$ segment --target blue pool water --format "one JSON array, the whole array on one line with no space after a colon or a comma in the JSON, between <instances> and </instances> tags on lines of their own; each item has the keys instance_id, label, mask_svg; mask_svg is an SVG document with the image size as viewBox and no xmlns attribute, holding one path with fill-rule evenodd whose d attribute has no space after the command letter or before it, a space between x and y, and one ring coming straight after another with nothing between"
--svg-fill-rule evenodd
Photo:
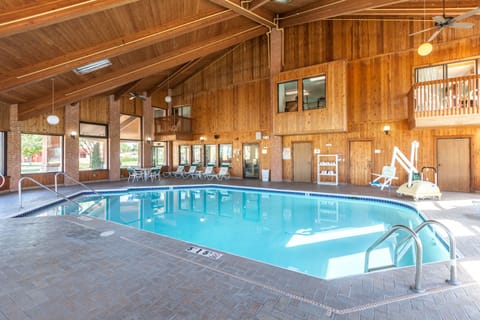
<instances>
[{"instance_id":1,"label":"blue pool water","mask_svg":"<svg viewBox=\"0 0 480 320\"><path fill-rule=\"evenodd\" d=\"M394 202L312 194L287 193L235 188L209 187L160 189L106 194L104 199L91 195L80 197L75 200L82 203L85 214L192 243L198 246L229 253L322 278L329 279L364 273L365 250L392 226L400 223L414 228L424 220L413 208ZM423 262L449 260L446 246L428 227L421 234L424 251ZM371 253L370 268L392 264L395 254L395 242L400 242L406 234L399 232L398 236L391 237ZM60 205L38 213L40 215L78 214L78 209L71 205ZM412 244L407 250L402 250L397 266L413 265L415 252Z\"/></svg>"}]
</instances>

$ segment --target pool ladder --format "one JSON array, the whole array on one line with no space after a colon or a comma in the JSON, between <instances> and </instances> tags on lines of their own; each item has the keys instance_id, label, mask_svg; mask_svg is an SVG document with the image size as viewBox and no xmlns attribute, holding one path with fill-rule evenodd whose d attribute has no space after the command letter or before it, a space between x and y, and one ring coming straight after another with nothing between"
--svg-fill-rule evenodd
<instances>
[{"instance_id":1,"label":"pool ladder","mask_svg":"<svg viewBox=\"0 0 480 320\"><path fill-rule=\"evenodd\" d=\"M443 224L435 220L426 220L419 225L414 229L404 225L394 225L383 235L366 250L365 263L365 272L367 272L391 267L395 267L398 261L398 254L399 250L403 249L411 237L414 241L416 250L415 255L415 284L410 288L415 292L420 293L425 291L422 287L422 263L423 247L418 234L424 227L434 224L442 228L448 235L450 246L449 245L450 261L450 279L446 281L454 286L458 284L457 278L456 261L456 242L454 237L450 230ZM369 258L372 250L389 237L400 229L405 230L408 234L397 246L395 252L395 261L393 265L374 268L369 268Z\"/></svg>"}]
</instances>

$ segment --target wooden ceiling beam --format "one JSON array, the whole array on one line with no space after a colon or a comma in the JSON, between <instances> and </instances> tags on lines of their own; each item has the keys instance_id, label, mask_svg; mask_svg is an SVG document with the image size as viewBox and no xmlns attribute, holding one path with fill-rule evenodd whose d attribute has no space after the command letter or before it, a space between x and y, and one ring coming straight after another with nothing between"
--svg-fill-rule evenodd
<instances>
[{"instance_id":1,"label":"wooden ceiling beam","mask_svg":"<svg viewBox=\"0 0 480 320\"><path fill-rule=\"evenodd\" d=\"M379 8L369 9L364 11L360 11L352 14L352 15L369 16L378 16L380 20L383 16L419 16L423 17L424 13L426 15L428 20L431 21L431 16L439 16L443 15L443 8L425 8L425 12L422 6L416 8ZM471 10L475 9L475 7L461 7L463 8L455 7L445 9L449 16L456 16L464 13Z\"/></svg>"},{"instance_id":2,"label":"wooden ceiling beam","mask_svg":"<svg viewBox=\"0 0 480 320\"><path fill-rule=\"evenodd\" d=\"M122 96L128 92L132 91L138 84L141 80L142 79L138 79L136 80L131 82L121 87L116 91L113 93L114 97L114 100L117 100Z\"/></svg>"},{"instance_id":3,"label":"wooden ceiling beam","mask_svg":"<svg viewBox=\"0 0 480 320\"><path fill-rule=\"evenodd\" d=\"M338 0L327 3L323 2L320 3L316 2L311 5L305 6L297 11L290 12L286 15L279 18L279 26L283 28L331 18L341 16L354 14L354 13L367 10L372 8L376 8L410 1L408 0L378 0L374 1L368 0Z\"/></svg>"},{"instance_id":4,"label":"wooden ceiling beam","mask_svg":"<svg viewBox=\"0 0 480 320\"><path fill-rule=\"evenodd\" d=\"M70 0L52 0L50 1L38 1L38 4L33 5L20 8L16 10L10 10L0 14L0 38L36 29L68 20L91 14L135 2L140 0L78 0L74 1Z\"/></svg>"},{"instance_id":5,"label":"wooden ceiling beam","mask_svg":"<svg viewBox=\"0 0 480 320\"><path fill-rule=\"evenodd\" d=\"M264 26L271 28L275 28L277 26L274 22L274 16L272 12L269 17L265 17L262 15L256 13L241 6L228 0L209 0L218 5L231 10L236 13L244 17Z\"/></svg>"},{"instance_id":6,"label":"wooden ceiling beam","mask_svg":"<svg viewBox=\"0 0 480 320\"><path fill-rule=\"evenodd\" d=\"M249 4L249 9L253 11L261 7L271 1L272 0L252 0Z\"/></svg>"},{"instance_id":7,"label":"wooden ceiling beam","mask_svg":"<svg viewBox=\"0 0 480 320\"><path fill-rule=\"evenodd\" d=\"M55 106L63 105L80 100L86 97L94 96L128 83L169 69L192 60L197 59L210 54L264 34L267 30L261 26L257 26L246 29L242 29L215 37L183 47L148 61L129 66L129 67L106 75L80 85L57 92L55 92ZM24 120L37 115L50 109L51 105L51 97L48 96L19 104L18 109L18 114L19 120Z\"/></svg>"},{"instance_id":8,"label":"wooden ceiling beam","mask_svg":"<svg viewBox=\"0 0 480 320\"><path fill-rule=\"evenodd\" d=\"M173 21L164 25L159 29L145 31L119 38L113 40L102 44L79 51L74 52L33 65L15 70L14 73L0 79L0 92L7 91L31 83L54 77L59 74L70 72L75 68L92 62L130 52L195 30L237 17L238 15L228 10L226 10L206 15L198 15Z\"/></svg>"},{"instance_id":9,"label":"wooden ceiling beam","mask_svg":"<svg viewBox=\"0 0 480 320\"><path fill-rule=\"evenodd\" d=\"M198 58L190 61L186 63L170 74L165 79L154 85L149 89L146 90L147 94L147 96L151 96L154 92L160 89L165 86L169 86L174 87L175 85L175 79L180 75L186 72L196 65L200 62L202 58Z\"/></svg>"}]
</instances>

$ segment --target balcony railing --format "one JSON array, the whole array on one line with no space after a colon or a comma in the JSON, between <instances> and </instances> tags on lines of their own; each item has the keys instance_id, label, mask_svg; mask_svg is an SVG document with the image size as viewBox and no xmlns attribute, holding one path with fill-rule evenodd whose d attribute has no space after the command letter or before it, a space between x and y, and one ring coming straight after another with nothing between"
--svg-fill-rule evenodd
<instances>
[{"instance_id":1,"label":"balcony railing","mask_svg":"<svg viewBox=\"0 0 480 320\"><path fill-rule=\"evenodd\" d=\"M458 121L458 116L463 116L480 115L479 92L479 83L480 75L473 75L460 77L416 83L410 93L409 102L409 119L411 124L415 123L418 127L422 120L428 118L442 118L455 117ZM443 125L454 125L446 121ZM442 120L439 124L442 125Z\"/></svg>"},{"instance_id":2,"label":"balcony railing","mask_svg":"<svg viewBox=\"0 0 480 320\"><path fill-rule=\"evenodd\" d=\"M192 118L189 118L176 115L172 116L161 117L155 119L155 136L160 140L174 140L180 137L188 140L191 135Z\"/></svg>"}]
</instances>

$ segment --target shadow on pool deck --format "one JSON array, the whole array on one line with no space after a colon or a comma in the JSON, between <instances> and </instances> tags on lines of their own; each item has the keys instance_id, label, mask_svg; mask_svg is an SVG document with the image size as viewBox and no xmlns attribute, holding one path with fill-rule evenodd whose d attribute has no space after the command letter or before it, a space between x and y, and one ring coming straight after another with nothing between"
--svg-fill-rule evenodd
<instances>
[{"instance_id":1,"label":"shadow on pool deck","mask_svg":"<svg viewBox=\"0 0 480 320\"><path fill-rule=\"evenodd\" d=\"M424 265L422 280L426 293L415 294L409 288L414 282L414 267L331 280L323 280L227 254L218 260L213 260L186 252L187 243L100 220L75 216L5 219L19 213L17 193L0 193L0 223L0 320L7 319L423 319L480 319L480 272L480 218L479 195L444 192L441 202L426 200L415 203L408 199L400 199L417 206L427 218L436 219L447 225L456 236L458 247L464 257L458 262L460 286L450 286L444 282L449 276L449 262ZM222 184L386 197L398 200L394 191L381 191L375 188L341 185L337 187L301 183L279 183L232 179ZM57 199L54 194L35 189L23 191L24 211ZM89 184L99 190L152 184L120 182ZM154 185L190 184L191 180L164 179ZM80 191L80 187L62 187L59 192L70 194Z\"/></svg>"}]
</instances>

